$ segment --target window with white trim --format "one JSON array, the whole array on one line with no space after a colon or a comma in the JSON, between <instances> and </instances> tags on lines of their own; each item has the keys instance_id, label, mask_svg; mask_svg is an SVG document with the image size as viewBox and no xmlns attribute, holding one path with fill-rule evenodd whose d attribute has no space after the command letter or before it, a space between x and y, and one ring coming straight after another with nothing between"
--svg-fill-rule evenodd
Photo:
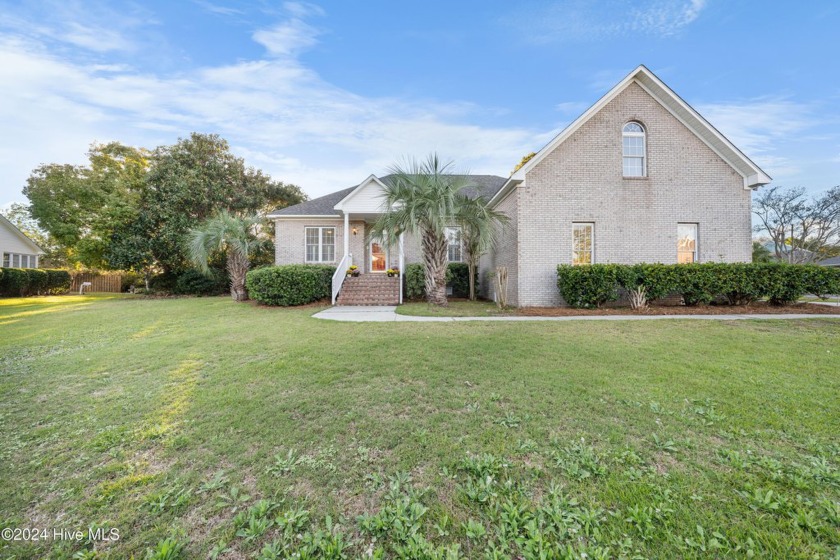
<instances>
[{"instance_id":1,"label":"window with white trim","mask_svg":"<svg viewBox=\"0 0 840 560\"><path fill-rule=\"evenodd\" d=\"M573 246L572 265L581 265L592 264L594 261L594 223L573 223Z\"/></svg>"},{"instance_id":2,"label":"window with white trim","mask_svg":"<svg viewBox=\"0 0 840 560\"><path fill-rule=\"evenodd\" d=\"M446 234L448 245L447 257L449 262L462 262L462 232L460 227L446 227Z\"/></svg>"},{"instance_id":3,"label":"window with white trim","mask_svg":"<svg viewBox=\"0 0 840 560\"><path fill-rule=\"evenodd\" d=\"M698 224L694 223L678 223L677 260L678 263L691 263L698 262Z\"/></svg>"},{"instance_id":4,"label":"window with white trim","mask_svg":"<svg viewBox=\"0 0 840 560\"><path fill-rule=\"evenodd\" d=\"M646 177L646 135L644 127L640 123L634 122L628 122L623 126L622 135L623 177Z\"/></svg>"},{"instance_id":5,"label":"window with white trim","mask_svg":"<svg viewBox=\"0 0 840 560\"><path fill-rule=\"evenodd\" d=\"M36 255L9 253L3 253L2 264L3 267L19 268L37 268L38 262Z\"/></svg>"},{"instance_id":6,"label":"window with white trim","mask_svg":"<svg viewBox=\"0 0 840 560\"><path fill-rule=\"evenodd\" d=\"M308 263L330 263L335 261L335 227L305 227L305 261Z\"/></svg>"}]
</instances>

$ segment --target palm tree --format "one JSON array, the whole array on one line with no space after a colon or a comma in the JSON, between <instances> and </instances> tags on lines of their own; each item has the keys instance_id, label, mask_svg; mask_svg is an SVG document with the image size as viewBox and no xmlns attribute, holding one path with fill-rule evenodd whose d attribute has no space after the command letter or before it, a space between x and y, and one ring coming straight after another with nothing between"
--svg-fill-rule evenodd
<instances>
[{"instance_id":1,"label":"palm tree","mask_svg":"<svg viewBox=\"0 0 840 560\"><path fill-rule=\"evenodd\" d=\"M452 163L442 163L436 154L432 154L424 161L408 160L405 165L396 165L390 168L390 182L385 186L383 197L387 211L381 215L372 228L371 235L382 239L389 245L395 244L401 232L419 235L423 259L426 295L429 303L443 306L447 305L446 292L446 275L448 244L446 228L456 224L457 209L461 199L459 192L470 184L468 176L453 174Z\"/></svg>"},{"instance_id":2,"label":"palm tree","mask_svg":"<svg viewBox=\"0 0 840 560\"><path fill-rule=\"evenodd\" d=\"M470 198L459 194L457 204L456 222L461 228L461 241L467 260L469 275L469 300L475 300L475 277L481 256L488 252L495 246L502 226L506 225L509 219L506 215L489 207L484 197Z\"/></svg>"},{"instance_id":3,"label":"palm tree","mask_svg":"<svg viewBox=\"0 0 840 560\"><path fill-rule=\"evenodd\" d=\"M223 209L187 234L187 247L190 260L201 270L206 273L209 271L208 260L214 251L226 252L226 266L230 281L230 296L236 301L243 301L248 299L245 283L245 278L250 266L250 258L270 241L261 232L261 219L256 215L241 216L231 213Z\"/></svg>"}]
</instances>

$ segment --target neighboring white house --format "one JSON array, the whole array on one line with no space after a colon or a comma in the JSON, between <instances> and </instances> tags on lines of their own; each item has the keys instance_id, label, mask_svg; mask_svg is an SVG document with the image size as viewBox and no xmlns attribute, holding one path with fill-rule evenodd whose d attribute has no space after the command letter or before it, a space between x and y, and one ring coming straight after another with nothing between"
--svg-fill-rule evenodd
<instances>
[{"instance_id":1,"label":"neighboring white house","mask_svg":"<svg viewBox=\"0 0 840 560\"><path fill-rule=\"evenodd\" d=\"M507 214L511 221L496 249L481 260L481 281L500 266L508 269L508 302L520 306L550 306L563 304L555 282L557 264L624 263L748 262L752 259L751 192L772 179L646 67L639 66L509 177L475 176L471 196L485 196L495 208ZM381 188L390 178L371 176L356 186L268 214L276 223L276 264L323 263L340 267L336 279L340 290L344 270L352 261L365 273L379 273L401 262L420 262L419 240L406 237L397 247L386 247L365 234L382 211ZM451 235L450 260L462 259L456 230ZM482 281L485 297L494 297L488 282ZM512 163L521 154L511 154Z\"/></svg>"},{"instance_id":2,"label":"neighboring white house","mask_svg":"<svg viewBox=\"0 0 840 560\"><path fill-rule=\"evenodd\" d=\"M44 251L5 217L0 214L0 254L2 267L21 268L38 268L41 255L43 255Z\"/></svg>"}]
</instances>

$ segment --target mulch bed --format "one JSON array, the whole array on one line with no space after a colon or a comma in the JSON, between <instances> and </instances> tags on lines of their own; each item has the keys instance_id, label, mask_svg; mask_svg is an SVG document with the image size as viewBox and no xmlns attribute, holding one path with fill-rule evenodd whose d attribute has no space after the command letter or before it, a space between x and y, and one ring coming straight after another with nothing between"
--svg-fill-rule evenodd
<instances>
[{"instance_id":1,"label":"mulch bed","mask_svg":"<svg viewBox=\"0 0 840 560\"><path fill-rule=\"evenodd\" d=\"M802 303L786 306L773 306L765 302L757 302L747 306L707 305L690 306L661 306L651 305L645 310L636 311L628 307L608 307L596 309L581 309L562 307L541 308L537 307L519 309L517 314L527 316L576 316L599 315L719 315L742 314L836 314L840 315L840 306L817 305L806 303Z\"/></svg>"}]
</instances>

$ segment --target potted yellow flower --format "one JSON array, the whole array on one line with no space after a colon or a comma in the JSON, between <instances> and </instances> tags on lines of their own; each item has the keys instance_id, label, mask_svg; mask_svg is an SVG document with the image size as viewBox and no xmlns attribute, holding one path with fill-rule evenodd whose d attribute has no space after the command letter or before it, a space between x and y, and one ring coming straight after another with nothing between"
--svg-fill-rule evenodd
<instances>
[{"instance_id":1,"label":"potted yellow flower","mask_svg":"<svg viewBox=\"0 0 840 560\"><path fill-rule=\"evenodd\" d=\"M356 277L360 275L360 271L357 265L351 265L348 269L346 274L348 275L346 276L352 276Z\"/></svg>"}]
</instances>

